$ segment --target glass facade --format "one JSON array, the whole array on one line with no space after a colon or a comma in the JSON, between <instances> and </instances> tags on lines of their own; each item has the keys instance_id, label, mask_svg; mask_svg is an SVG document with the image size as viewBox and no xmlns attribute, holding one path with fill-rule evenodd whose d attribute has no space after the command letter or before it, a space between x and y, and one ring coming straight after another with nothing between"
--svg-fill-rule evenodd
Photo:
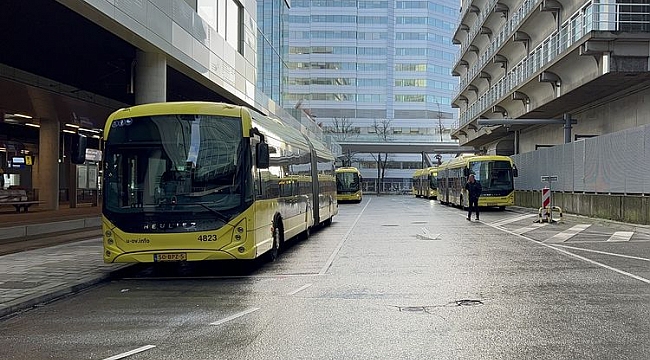
<instances>
[{"instance_id":1,"label":"glass facade","mask_svg":"<svg viewBox=\"0 0 650 360\"><path fill-rule=\"evenodd\" d=\"M257 88L278 104L282 105L283 99L281 95L283 87L286 82L286 73L287 65L284 61L289 51L287 26L290 19L288 12L288 4L283 0L257 0L258 29L257 40L257 68L258 72L257 81ZM309 17L305 18L299 17L291 20L298 23L305 21L310 21Z\"/></svg>"},{"instance_id":2,"label":"glass facade","mask_svg":"<svg viewBox=\"0 0 650 360\"><path fill-rule=\"evenodd\" d=\"M288 62L287 88L283 95L285 108L301 107L308 110L326 126L342 113L350 115L349 120L362 128L369 127L377 120L390 120L393 126L438 127L438 117L435 122L417 115L412 118L402 116L407 113L442 113L443 126L450 128L457 115L450 102L459 80L450 74L457 49L451 42L458 15L458 0L399 1L294 0L289 11ZM385 114L380 119L376 114Z\"/></svg>"},{"instance_id":3,"label":"glass facade","mask_svg":"<svg viewBox=\"0 0 650 360\"><path fill-rule=\"evenodd\" d=\"M283 105L287 109L299 108L312 114L326 131L332 133L334 138L362 142L401 141L427 142L451 141L449 134L458 112L450 106L459 79L450 75L457 48L451 40L456 27L459 5L458 0L397 1L292 0L288 18L289 23L288 78ZM409 186L413 167L403 164L421 164L421 154L392 154L386 168L400 171L385 175L400 184L399 188ZM358 154L356 161L364 176L364 186L378 176L368 165L374 162L371 154ZM342 134L341 123L351 124L354 134Z\"/></svg>"}]
</instances>

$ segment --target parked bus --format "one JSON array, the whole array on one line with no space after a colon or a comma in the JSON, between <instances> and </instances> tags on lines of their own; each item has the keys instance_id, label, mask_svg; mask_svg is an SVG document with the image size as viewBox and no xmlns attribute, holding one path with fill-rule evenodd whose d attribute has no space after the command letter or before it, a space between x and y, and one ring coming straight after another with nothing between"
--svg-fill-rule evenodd
<instances>
[{"instance_id":1,"label":"parked bus","mask_svg":"<svg viewBox=\"0 0 650 360\"><path fill-rule=\"evenodd\" d=\"M414 172L413 179L413 192L416 197L423 197L431 199L437 199L438 193L437 177L438 171L438 167L429 167L424 169L419 169Z\"/></svg>"},{"instance_id":2,"label":"parked bus","mask_svg":"<svg viewBox=\"0 0 650 360\"><path fill-rule=\"evenodd\" d=\"M353 201L358 203L362 201L362 192L361 185L362 177L360 171L354 167L340 167L335 170L336 178L337 200L340 201Z\"/></svg>"},{"instance_id":3,"label":"parked bus","mask_svg":"<svg viewBox=\"0 0 650 360\"><path fill-rule=\"evenodd\" d=\"M338 213L334 171L334 157L325 145L277 119L263 115L245 107L221 103L197 102L172 102L140 105L115 111L107 120L104 132L105 139L102 214L104 257L105 263L220 260L225 259L253 259L265 255L274 261L285 241L300 234L307 234L312 227L331 224L332 217ZM84 143L83 139L75 151L83 154Z\"/></svg>"},{"instance_id":4,"label":"parked bus","mask_svg":"<svg viewBox=\"0 0 650 360\"><path fill-rule=\"evenodd\" d=\"M448 161L440 166L438 170L438 198L441 203L466 208L469 204L467 192L464 188L468 175L473 173L482 186L482 192L478 203L478 207L498 207L503 210L507 206L514 206L514 185L513 178L518 176L516 166L508 156L486 155L481 156L471 155L466 155Z\"/></svg>"}]
</instances>

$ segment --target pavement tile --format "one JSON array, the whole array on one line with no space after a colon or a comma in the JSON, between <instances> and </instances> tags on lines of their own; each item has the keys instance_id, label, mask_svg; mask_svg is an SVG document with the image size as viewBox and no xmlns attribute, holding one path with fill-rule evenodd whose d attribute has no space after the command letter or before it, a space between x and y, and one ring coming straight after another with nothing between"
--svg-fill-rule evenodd
<instances>
[{"instance_id":1,"label":"pavement tile","mask_svg":"<svg viewBox=\"0 0 650 360\"><path fill-rule=\"evenodd\" d=\"M97 239L86 240L0 256L0 310L0 317L29 308L40 303L48 301L71 292L80 285L97 283L101 280L109 277L112 272L124 268L128 264L105 264L101 258L102 246L101 241Z\"/></svg>"}]
</instances>

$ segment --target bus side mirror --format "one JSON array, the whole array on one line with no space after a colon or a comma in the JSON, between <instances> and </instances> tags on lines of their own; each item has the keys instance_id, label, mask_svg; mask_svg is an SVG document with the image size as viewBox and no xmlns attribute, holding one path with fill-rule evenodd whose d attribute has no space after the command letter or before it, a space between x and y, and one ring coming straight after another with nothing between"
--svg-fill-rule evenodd
<instances>
[{"instance_id":1,"label":"bus side mirror","mask_svg":"<svg viewBox=\"0 0 650 360\"><path fill-rule=\"evenodd\" d=\"M518 177L518 170L515 166L515 168L513 168L513 175L514 177Z\"/></svg>"},{"instance_id":2,"label":"bus side mirror","mask_svg":"<svg viewBox=\"0 0 650 360\"><path fill-rule=\"evenodd\" d=\"M467 177L470 175L470 171L469 168L464 168L463 170L463 174L466 178Z\"/></svg>"},{"instance_id":3,"label":"bus side mirror","mask_svg":"<svg viewBox=\"0 0 650 360\"><path fill-rule=\"evenodd\" d=\"M269 147L267 143L258 143L256 146L256 164L257 168L264 169L265 169L269 168L270 162Z\"/></svg>"},{"instance_id":4,"label":"bus side mirror","mask_svg":"<svg viewBox=\"0 0 650 360\"><path fill-rule=\"evenodd\" d=\"M71 147L71 163L76 164L83 164L86 159L87 137L83 135L79 134L75 134L72 138Z\"/></svg>"}]
</instances>

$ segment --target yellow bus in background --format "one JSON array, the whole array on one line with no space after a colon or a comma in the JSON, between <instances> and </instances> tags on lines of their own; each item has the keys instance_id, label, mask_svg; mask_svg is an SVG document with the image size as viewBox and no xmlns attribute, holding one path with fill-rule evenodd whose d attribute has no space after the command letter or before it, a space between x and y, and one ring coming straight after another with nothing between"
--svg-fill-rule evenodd
<instances>
[{"instance_id":1,"label":"yellow bus in background","mask_svg":"<svg viewBox=\"0 0 650 360\"><path fill-rule=\"evenodd\" d=\"M437 181L438 167L427 167L429 168L420 169L416 170L413 175L413 194L417 197L423 197L431 199L436 199L438 195L438 188Z\"/></svg>"},{"instance_id":2,"label":"yellow bus in background","mask_svg":"<svg viewBox=\"0 0 650 360\"><path fill-rule=\"evenodd\" d=\"M511 158L506 156L490 155L464 155L445 162L438 168L438 200L443 204L458 206L465 208L469 205L468 193L464 188L469 174L474 174L477 181L481 182L482 192L478 203L478 207L497 207L501 209L514 205L514 177L518 177L518 171Z\"/></svg>"},{"instance_id":3,"label":"yellow bus in background","mask_svg":"<svg viewBox=\"0 0 650 360\"><path fill-rule=\"evenodd\" d=\"M335 170L336 180L337 200L342 202L345 201L352 201L358 203L362 201L362 194L361 185L362 177L360 171L355 167L340 167Z\"/></svg>"},{"instance_id":4,"label":"yellow bus in background","mask_svg":"<svg viewBox=\"0 0 650 360\"><path fill-rule=\"evenodd\" d=\"M109 263L221 260L226 259L253 259L265 255L275 261L284 242L300 234L308 234L311 228L321 225L329 225L338 211L335 186L334 157L324 144L308 137L279 119L266 116L245 107L222 103L198 102L170 102L140 105L118 110L109 116L104 129L105 148L104 155L102 226L103 230L103 260ZM83 153L84 141L79 141L78 152Z\"/></svg>"}]
</instances>

